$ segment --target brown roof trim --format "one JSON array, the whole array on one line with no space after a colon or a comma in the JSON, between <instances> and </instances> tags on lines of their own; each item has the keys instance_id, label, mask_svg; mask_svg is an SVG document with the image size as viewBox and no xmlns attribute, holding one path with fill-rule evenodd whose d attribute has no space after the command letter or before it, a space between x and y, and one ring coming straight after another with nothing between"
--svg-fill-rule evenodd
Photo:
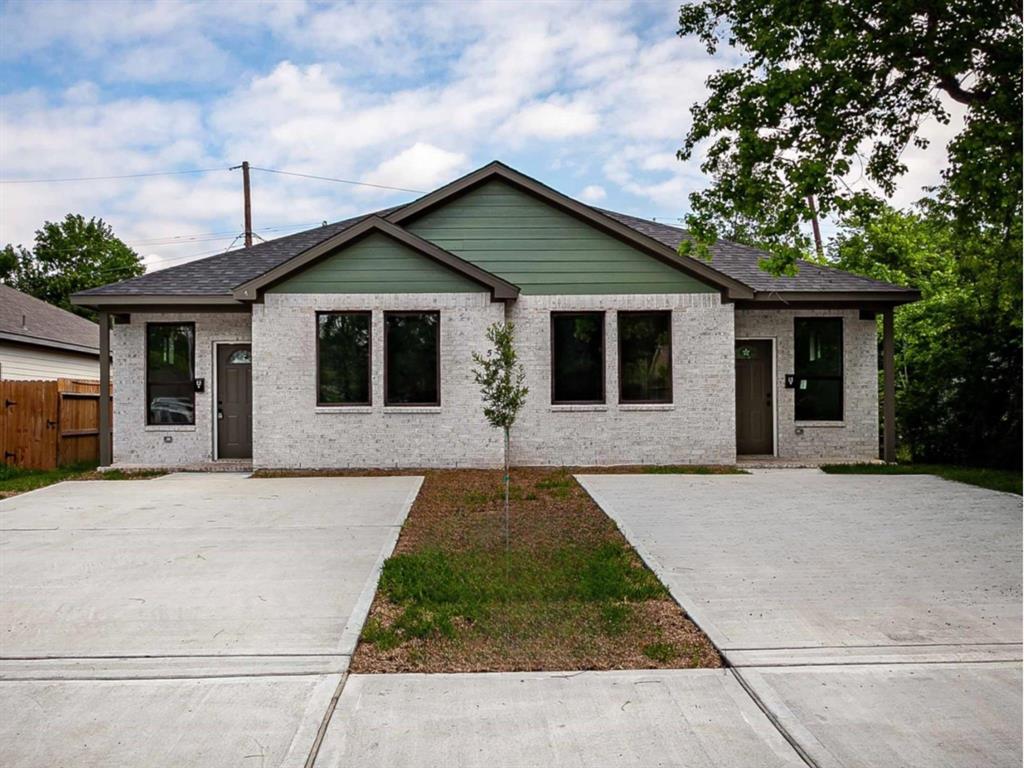
<instances>
[{"instance_id":1,"label":"brown roof trim","mask_svg":"<svg viewBox=\"0 0 1024 768\"><path fill-rule=\"evenodd\" d=\"M575 200L497 161L492 162L402 207L386 216L387 220L395 224L405 223L493 178L499 178L536 197L582 220L676 268L719 288L726 297L735 299L752 298L754 291L743 283L724 274L699 260L679 254L676 250L610 217L596 209Z\"/></svg>"},{"instance_id":2,"label":"brown roof trim","mask_svg":"<svg viewBox=\"0 0 1024 768\"><path fill-rule=\"evenodd\" d=\"M227 295L177 295L173 294L141 295L124 294L120 295L88 294L73 294L70 298L72 305L89 307L102 311L127 312L145 312L180 311L183 306L196 311L249 311L249 307Z\"/></svg>"},{"instance_id":3,"label":"brown roof trim","mask_svg":"<svg viewBox=\"0 0 1024 768\"><path fill-rule=\"evenodd\" d=\"M513 284L415 235L376 215L371 215L355 225L323 241L261 275L238 286L233 290L233 298L243 301L256 301L262 290L325 257L332 252L373 232L378 232L404 245L489 289L494 301L516 300L520 289Z\"/></svg>"},{"instance_id":4,"label":"brown roof trim","mask_svg":"<svg viewBox=\"0 0 1024 768\"><path fill-rule=\"evenodd\" d=\"M896 306L917 301L922 297L919 290L907 288L887 290L867 291L769 291L757 292L753 299L736 301L736 309L765 308L808 308L812 305L824 308L842 305L849 307L871 307Z\"/></svg>"}]
</instances>

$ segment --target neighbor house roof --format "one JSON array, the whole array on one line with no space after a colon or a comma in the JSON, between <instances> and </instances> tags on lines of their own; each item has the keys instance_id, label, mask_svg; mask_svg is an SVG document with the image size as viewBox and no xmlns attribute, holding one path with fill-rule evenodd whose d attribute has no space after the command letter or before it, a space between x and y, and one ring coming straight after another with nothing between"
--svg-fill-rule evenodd
<instances>
[{"instance_id":1,"label":"neighbor house roof","mask_svg":"<svg viewBox=\"0 0 1024 768\"><path fill-rule=\"evenodd\" d=\"M299 269L349 240L343 233L368 229L366 222L372 221L378 229L384 221L399 231L404 223L489 180L499 178L567 212L677 268L699 277L735 300L767 302L805 301L813 297L829 301L865 301L900 303L917 299L916 291L805 262L799 263L799 272L793 276L774 277L761 269L758 263L769 255L765 251L722 240L711 246L711 261L679 255L678 246L688 235L680 228L590 206L564 195L500 163L493 162L410 203L329 224L245 248L172 267L129 280L84 291L72 297L77 303L94 306L140 303L234 303L257 299L256 291L291 271L290 267ZM460 262L474 270L475 280L489 285L495 298L514 298L496 293L494 286L516 287L428 242L428 246L442 253L445 264L458 270ZM256 289L251 297L244 291Z\"/></svg>"},{"instance_id":2,"label":"neighbor house roof","mask_svg":"<svg viewBox=\"0 0 1024 768\"><path fill-rule=\"evenodd\" d=\"M68 351L99 354L99 330L96 324L86 319L0 283L0 339L25 344L55 348Z\"/></svg>"}]
</instances>

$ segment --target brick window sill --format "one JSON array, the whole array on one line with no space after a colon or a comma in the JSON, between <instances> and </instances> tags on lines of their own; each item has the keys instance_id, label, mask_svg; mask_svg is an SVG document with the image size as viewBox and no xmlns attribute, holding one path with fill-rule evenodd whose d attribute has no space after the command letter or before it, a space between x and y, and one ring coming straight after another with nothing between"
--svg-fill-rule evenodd
<instances>
[{"instance_id":1,"label":"brick window sill","mask_svg":"<svg viewBox=\"0 0 1024 768\"><path fill-rule=\"evenodd\" d=\"M387 406L383 408L383 414L441 414L443 409L439 406Z\"/></svg>"},{"instance_id":2,"label":"brick window sill","mask_svg":"<svg viewBox=\"0 0 1024 768\"><path fill-rule=\"evenodd\" d=\"M316 406L313 413L320 414L368 414L373 412L372 406L353 406L340 405L336 406Z\"/></svg>"},{"instance_id":3,"label":"brick window sill","mask_svg":"<svg viewBox=\"0 0 1024 768\"><path fill-rule=\"evenodd\" d=\"M670 411L675 410L675 405L671 403L623 403L618 406L619 411Z\"/></svg>"},{"instance_id":4,"label":"brick window sill","mask_svg":"<svg viewBox=\"0 0 1024 768\"><path fill-rule=\"evenodd\" d=\"M608 410L607 404L565 404L563 405L549 405L549 411L554 412L604 412Z\"/></svg>"}]
</instances>

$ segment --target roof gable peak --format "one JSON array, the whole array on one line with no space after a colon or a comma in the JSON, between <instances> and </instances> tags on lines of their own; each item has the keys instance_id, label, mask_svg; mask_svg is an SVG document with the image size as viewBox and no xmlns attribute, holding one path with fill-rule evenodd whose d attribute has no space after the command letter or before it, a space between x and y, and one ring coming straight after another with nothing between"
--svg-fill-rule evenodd
<instances>
[{"instance_id":1,"label":"roof gable peak","mask_svg":"<svg viewBox=\"0 0 1024 768\"><path fill-rule=\"evenodd\" d=\"M241 301L253 301L257 299L261 291L291 275L310 266L338 250L374 232L379 233L456 272L489 289L495 301L513 300L518 296L519 290L517 286L425 240L378 215L372 213L356 224L330 237L258 276L235 287L232 292L234 299Z\"/></svg>"},{"instance_id":2,"label":"roof gable peak","mask_svg":"<svg viewBox=\"0 0 1024 768\"><path fill-rule=\"evenodd\" d=\"M525 192L656 258L717 288L728 298L751 298L754 292L743 283L724 274L699 260L679 254L676 250L628 226L597 209L576 200L497 160L493 161L439 188L388 214L385 219L394 224L404 224L494 179L500 179Z\"/></svg>"}]
</instances>

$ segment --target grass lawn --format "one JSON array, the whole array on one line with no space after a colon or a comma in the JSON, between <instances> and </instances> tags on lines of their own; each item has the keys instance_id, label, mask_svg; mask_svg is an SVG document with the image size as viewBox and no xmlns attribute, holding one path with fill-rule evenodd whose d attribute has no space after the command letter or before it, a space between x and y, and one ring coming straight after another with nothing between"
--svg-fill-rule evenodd
<instances>
[{"instance_id":1,"label":"grass lawn","mask_svg":"<svg viewBox=\"0 0 1024 768\"><path fill-rule=\"evenodd\" d=\"M12 496L66 480L114 480L143 479L166 474L163 470L144 470L127 472L119 470L113 470L106 472L97 472L95 463L79 463L51 470L34 470L4 465L0 465L0 499Z\"/></svg>"},{"instance_id":2,"label":"grass lawn","mask_svg":"<svg viewBox=\"0 0 1024 768\"><path fill-rule=\"evenodd\" d=\"M645 566L608 517L565 470L528 468L512 470L511 549L505 551L500 470L426 470L424 484L409 514L393 556L384 565L379 587L351 667L351 672L433 672L715 667L722 663L713 646L670 597L664 586Z\"/></svg>"},{"instance_id":3,"label":"grass lawn","mask_svg":"<svg viewBox=\"0 0 1024 768\"><path fill-rule=\"evenodd\" d=\"M852 464L846 465L838 464L821 466L822 471L834 474L885 474L889 475L918 474L931 474L950 480L969 484L993 490L1022 495L1022 473L1018 471L931 464Z\"/></svg>"}]
</instances>

